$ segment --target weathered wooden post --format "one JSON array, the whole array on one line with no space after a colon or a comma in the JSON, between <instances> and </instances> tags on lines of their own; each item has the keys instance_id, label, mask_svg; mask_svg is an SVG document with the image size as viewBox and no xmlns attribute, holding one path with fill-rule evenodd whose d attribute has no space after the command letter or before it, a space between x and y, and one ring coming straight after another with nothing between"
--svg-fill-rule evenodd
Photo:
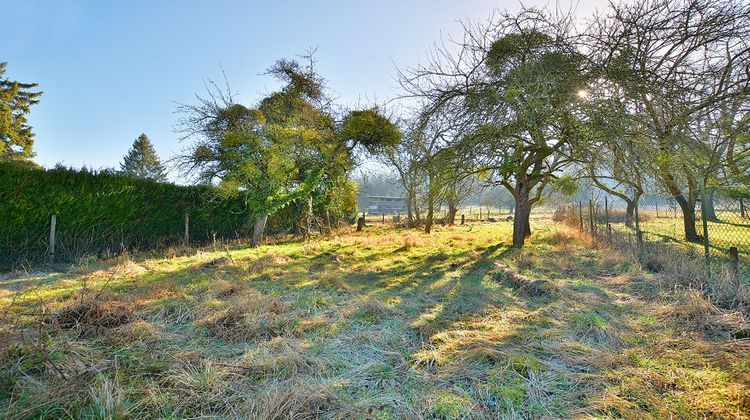
<instances>
[{"instance_id":1,"label":"weathered wooden post","mask_svg":"<svg viewBox=\"0 0 750 420\"><path fill-rule=\"evenodd\" d=\"M364 226L365 226L365 220L364 215L360 217L359 217L357 221L357 226L356 231L358 232L362 231Z\"/></svg>"},{"instance_id":2,"label":"weathered wooden post","mask_svg":"<svg viewBox=\"0 0 750 420\"><path fill-rule=\"evenodd\" d=\"M482 219L482 209L480 206L479 211L479 220L481 223Z\"/></svg>"},{"instance_id":3,"label":"weathered wooden post","mask_svg":"<svg viewBox=\"0 0 750 420\"><path fill-rule=\"evenodd\" d=\"M590 232L593 239L596 239L596 234L594 222L594 207L593 202L591 199L589 202L589 218Z\"/></svg>"},{"instance_id":4,"label":"weathered wooden post","mask_svg":"<svg viewBox=\"0 0 750 420\"><path fill-rule=\"evenodd\" d=\"M189 242L189 213L185 212L184 227L184 245L188 246Z\"/></svg>"},{"instance_id":5,"label":"weathered wooden post","mask_svg":"<svg viewBox=\"0 0 750 420\"><path fill-rule=\"evenodd\" d=\"M657 220L660 216L659 215L658 201L658 197L655 201L656 216Z\"/></svg>"},{"instance_id":6,"label":"weathered wooden post","mask_svg":"<svg viewBox=\"0 0 750 420\"><path fill-rule=\"evenodd\" d=\"M366 224L366 215L364 211L362 213L363 226L367 225Z\"/></svg>"},{"instance_id":7,"label":"weathered wooden post","mask_svg":"<svg viewBox=\"0 0 750 420\"><path fill-rule=\"evenodd\" d=\"M735 245L729 248L729 253L732 261L733 273L735 281L739 286L740 283L740 279L739 260L738 249Z\"/></svg>"},{"instance_id":8,"label":"weathered wooden post","mask_svg":"<svg viewBox=\"0 0 750 420\"><path fill-rule=\"evenodd\" d=\"M384 212L381 212L382 218L382 222L384 225L385 221L385 216Z\"/></svg>"},{"instance_id":9,"label":"weathered wooden post","mask_svg":"<svg viewBox=\"0 0 750 420\"><path fill-rule=\"evenodd\" d=\"M605 225L607 232L607 242L611 244L611 237L612 233L611 226L609 222L608 205L608 198L605 194Z\"/></svg>"},{"instance_id":10,"label":"weathered wooden post","mask_svg":"<svg viewBox=\"0 0 750 420\"><path fill-rule=\"evenodd\" d=\"M50 263L54 261L56 243L56 215L53 214L51 217L50 231L49 238L49 257Z\"/></svg>"},{"instance_id":11,"label":"weathered wooden post","mask_svg":"<svg viewBox=\"0 0 750 420\"><path fill-rule=\"evenodd\" d=\"M461 214L461 225L464 225L465 221L465 215L463 214Z\"/></svg>"}]
</instances>

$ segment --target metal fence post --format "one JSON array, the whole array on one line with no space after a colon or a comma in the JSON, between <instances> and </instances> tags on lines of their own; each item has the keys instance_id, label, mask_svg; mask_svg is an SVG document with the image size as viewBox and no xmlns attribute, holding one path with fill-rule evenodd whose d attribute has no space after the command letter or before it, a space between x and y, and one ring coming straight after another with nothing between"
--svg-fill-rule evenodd
<instances>
[{"instance_id":1,"label":"metal fence post","mask_svg":"<svg viewBox=\"0 0 750 420\"><path fill-rule=\"evenodd\" d=\"M705 259L706 269L706 280L709 281L711 277L710 245L708 230L707 211L706 204L706 198L705 187L702 181L700 185L701 209L701 213L704 241L703 239Z\"/></svg>"}]
</instances>

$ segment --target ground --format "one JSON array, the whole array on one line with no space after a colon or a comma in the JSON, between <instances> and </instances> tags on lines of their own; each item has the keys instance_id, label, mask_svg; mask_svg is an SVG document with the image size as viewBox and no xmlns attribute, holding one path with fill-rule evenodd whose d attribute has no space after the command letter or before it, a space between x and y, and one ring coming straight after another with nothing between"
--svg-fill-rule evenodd
<instances>
[{"instance_id":1,"label":"ground","mask_svg":"<svg viewBox=\"0 0 750 420\"><path fill-rule=\"evenodd\" d=\"M351 231L303 243L291 239L253 249L173 249L158 257L132 256L106 262L85 261L66 272L5 275L0 281L2 320L0 407L6 418L49 417L141 418L211 416L265 418L277 417L372 418L704 417L747 418L750 411L750 341L731 337L744 321L739 314L720 311L694 290L662 290L662 280L611 250L593 247L573 229L537 218L529 245L521 251L509 249L511 222L477 223L452 227L438 226L431 235L385 226L369 226L361 233ZM547 280L549 295L533 296L499 273L498 263L532 280Z\"/></svg>"}]
</instances>

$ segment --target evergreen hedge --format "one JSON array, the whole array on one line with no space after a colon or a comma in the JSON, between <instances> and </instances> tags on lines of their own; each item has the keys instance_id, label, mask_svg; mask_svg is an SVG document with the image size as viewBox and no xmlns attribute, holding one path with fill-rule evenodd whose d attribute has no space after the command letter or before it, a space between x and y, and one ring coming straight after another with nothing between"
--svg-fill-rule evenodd
<instances>
[{"instance_id":1,"label":"evergreen hedge","mask_svg":"<svg viewBox=\"0 0 750 420\"><path fill-rule=\"evenodd\" d=\"M57 234L55 260L70 261L82 256L98 253L116 252L125 249L145 249L179 243L184 235L185 213L190 215L190 240L200 242L210 241L214 232L217 238L234 238L247 234L252 223L244 206L239 200L214 200L210 186L182 186L126 177L108 172L94 172L61 168L45 170L12 163L0 163L0 268L10 268L27 262L32 263L43 261L48 251L50 219L53 214L57 216Z\"/></svg>"}]
</instances>

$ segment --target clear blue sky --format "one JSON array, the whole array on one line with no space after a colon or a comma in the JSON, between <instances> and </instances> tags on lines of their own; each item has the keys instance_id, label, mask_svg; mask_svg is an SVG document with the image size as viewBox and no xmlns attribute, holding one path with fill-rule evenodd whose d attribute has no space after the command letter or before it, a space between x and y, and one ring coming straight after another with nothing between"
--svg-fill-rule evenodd
<instances>
[{"instance_id":1,"label":"clear blue sky","mask_svg":"<svg viewBox=\"0 0 750 420\"><path fill-rule=\"evenodd\" d=\"M223 66L234 91L240 92L242 102L253 103L260 95L275 88L269 77L258 75L278 58L291 57L317 46L318 67L343 105L385 100L395 94L394 65L411 66L423 59L426 50L443 35L460 33L456 20L487 18L494 8L519 9L519 1L464 0L312 1L62 1L1 0L0 19L6 26L1 29L0 60L9 62L6 77L24 82L37 82L44 95L29 117L36 134L36 162L48 167L57 163L98 168L116 166L135 138L143 131L151 138L162 160L170 157L183 148L173 130L176 102L192 103L194 93L203 91L203 78L220 79ZM598 0L582 0L577 13L588 12ZM542 0L523 4L551 4Z\"/></svg>"}]
</instances>

